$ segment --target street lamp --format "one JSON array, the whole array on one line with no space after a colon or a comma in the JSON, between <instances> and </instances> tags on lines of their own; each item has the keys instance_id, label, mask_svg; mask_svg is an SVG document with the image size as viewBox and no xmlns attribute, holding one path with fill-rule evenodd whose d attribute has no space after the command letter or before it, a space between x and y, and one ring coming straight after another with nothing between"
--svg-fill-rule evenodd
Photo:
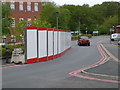
<instances>
[{"instance_id":1,"label":"street lamp","mask_svg":"<svg viewBox=\"0 0 120 90\"><path fill-rule=\"evenodd\" d=\"M114 30L114 25L112 30L114 34L115 28Z\"/></svg>"},{"instance_id":2,"label":"street lamp","mask_svg":"<svg viewBox=\"0 0 120 90\"><path fill-rule=\"evenodd\" d=\"M88 31L87 30L87 26L86 29L86 35Z\"/></svg>"},{"instance_id":3,"label":"street lamp","mask_svg":"<svg viewBox=\"0 0 120 90\"><path fill-rule=\"evenodd\" d=\"M56 12L56 27L58 30L58 18L59 20L58 16L59 12L57 10Z\"/></svg>"},{"instance_id":4,"label":"street lamp","mask_svg":"<svg viewBox=\"0 0 120 90\"><path fill-rule=\"evenodd\" d=\"M5 43L6 53L6 63L10 63L9 60L9 56L8 51L9 53L8 48L7 39L6 41L7 37L6 36L2 36L4 37L1 39L3 39L3 43Z\"/></svg>"},{"instance_id":5,"label":"street lamp","mask_svg":"<svg viewBox=\"0 0 120 90\"><path fill-rule=\"evenodd\" d=\"M79 19L79 36L80 34L80 17Z\"/></svg>"}]
</instances>

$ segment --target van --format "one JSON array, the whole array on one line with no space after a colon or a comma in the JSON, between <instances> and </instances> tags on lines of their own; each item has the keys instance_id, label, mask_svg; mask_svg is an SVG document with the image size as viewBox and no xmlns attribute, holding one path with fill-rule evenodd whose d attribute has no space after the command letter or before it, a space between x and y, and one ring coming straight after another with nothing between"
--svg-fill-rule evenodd
<instances>
[{"instance_id":1,"label":"van","mask_svg":"<svg viewBox=\"0 0 120 90\"><path fill-rule=\"evenodd\" d=\"M116 40L120 40L120 33L116 33L112 34L110 38L112 42L113 41Z\"/></svg>"}]
</instances>

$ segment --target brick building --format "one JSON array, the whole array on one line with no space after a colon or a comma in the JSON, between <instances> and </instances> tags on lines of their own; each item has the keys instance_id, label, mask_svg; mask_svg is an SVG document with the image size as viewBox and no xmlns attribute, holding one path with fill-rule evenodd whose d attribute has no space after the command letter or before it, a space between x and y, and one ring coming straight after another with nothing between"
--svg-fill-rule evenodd
<instances>
[{"instance_id":1,"label":"brick building","mask_svg":"<svg viewBox=\"0 0 120 90\"><path fill-rule=\"evenodd\" d=\"M11 14L12 14L13 22L11 25L11 27L15 27L17 23L18 23L22 20L25 20L27 24L28 25L29 25L31 20L33 21L35 18L35 17L40 18L40 14L41 12L42 6L46 4L46 2L50 2L47 0L48 1L44 0L4 0L3 3L7 3L5 2L9 3L10 8L12 9Z\"/></svg>"},{"instance_id":2,"label":"brick building","mask_svg":"<svg viewBox=\"0 0 120 90\"><path fill-rule=\"evenodd\" d=\"M11 9L11 16L12 14L11 18L13 19L13 23L12 21L10 30L11 34L13 34L13 30L16 26L21 20L25 20L27 25L29 26L31 21L32 21L36 18L40 18L40 15L42 7L43 6L48 2L51 2L48 0L2 0L2 4L8 4Z\"/></svg>"}]
</instances>

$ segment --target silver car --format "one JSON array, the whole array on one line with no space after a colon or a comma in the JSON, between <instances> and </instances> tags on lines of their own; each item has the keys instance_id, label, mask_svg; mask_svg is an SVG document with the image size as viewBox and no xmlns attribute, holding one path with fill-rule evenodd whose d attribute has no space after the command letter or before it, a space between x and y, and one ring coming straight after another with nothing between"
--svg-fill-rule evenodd
<instances>
[{"instance_id":1,"label":"silver car","mask_svg":"<svg viewBox=\"0 0 120 90\"><path fill-rule=\"evenodd\" d=\"M120 41L118 41L118 45L120 45Z\"/></svg>"},{"instance_id":2,"label":"silver car","mask_svg":"<svg viewBox=\"0 0 120 90\"><path fill-rule=\"evenodd\" d=\"M110 39L112 40L110 41L119 40L120 38L120 33L116 33L112 34Z\"/></svg>"}]
</instances>

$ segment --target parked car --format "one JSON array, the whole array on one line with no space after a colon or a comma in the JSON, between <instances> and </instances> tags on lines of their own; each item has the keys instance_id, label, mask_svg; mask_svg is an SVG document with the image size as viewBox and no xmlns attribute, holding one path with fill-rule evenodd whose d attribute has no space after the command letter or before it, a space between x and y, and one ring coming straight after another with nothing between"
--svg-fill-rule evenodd
<instances>
[{"instance_id":1,"label":"parked car","mask_svg":"<svg viewBox=\"0 0 120 90\"><path fill-rule=\"evenodd\" d=\"M90 39L89 41L88 37L84 37L86 36L82 37L78 40L78 44L79 46L84 45L90 46Z\"/></svg>"},{"instance_id":2,"label":"parked car","mask_svg":"<svg viewBox=\"0 0 120 90\"><path fill-rule=\"evenodd\" d=\"M112 34L110 38L112 40L110 41L119 40L120 38L120 34L119 33L115 33L113 34Z\"/></svg>"}]
</instances>

